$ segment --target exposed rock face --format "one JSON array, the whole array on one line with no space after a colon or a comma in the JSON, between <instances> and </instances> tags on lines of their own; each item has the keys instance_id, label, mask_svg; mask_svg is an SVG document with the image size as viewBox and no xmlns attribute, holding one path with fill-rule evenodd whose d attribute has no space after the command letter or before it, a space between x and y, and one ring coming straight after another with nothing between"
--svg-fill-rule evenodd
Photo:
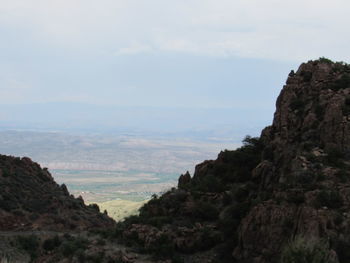
<instances>
[{"instance_id":1,"label":"exposed rock face","mask_svg":"<svg viewBox=\"0 0 350 263\"><path fill-rule=\"evenodd\" d=\"M316 240L323 244L321 249L330 262L350 262L350 133L350 66L343 63L334 63L325 59L303 63L296 72L291 72L277 100L273 124L263 130L260 138L246 138L242 147L234 151L222 151L216 161L206 161L196 166L194 177L182 175L179 180L179 189L174 189L159 198L154 199L142 208L140 216L136 221L126 221L123 226L126 240L132 232L135 239L142 244L148 244L150 240L142 236L152 236L151 240L157 240L157 235L162 236L175 251L181 253L193 253L209 255L219 262L241 262L268 263L281 262L287 244L300 237L310 243ZM192 233L181 248L178 244L184 228ZM209 240L204 247L192 246L197 242L200 237L203 243ZM206 237L200 235L205 228ZM148 232L153 233L149 235L139 234ZM204 259L200 262L212 262ZM197 228L198 224L204 228Z\"/></svg>"},{"instance_id":2,"label":"exposed rock face","mask_svg":"<svg viewBox=\"0 0 350 263\"><path fill-rule=\"evenodd\" d=\"M181 188L186 187L186 185L188 185L190 183L191 179L191 177L188 171L186 173L181 175L178 180L178 187Z\"/></svg>"},{"instance_id":3,"label":"exposed rock face","mask_svg":"<svg viewBox=\"0 0 350 263\"><path fill-rule=\"evenodd\" d=\"M271 259L271 255L279 255L287 241L298 235L313 238L330 240L330 254L337 254L339 262L347 262L350 258L344 254L344 246L350 248L348 241L343 238L350 234L348 218L342 213L350 210L349 195L349 181L348 166L350 142L350 69L347 65L318 61L302 64L296 73L291 73L277 101L277 107L272 126L265 128L261 136L264 147L263 161L253 170L253 176L259 184L260 193L269 191L270 195L267 201L261 203L252 209L242 221L239 231L239 244L234 251L234 255L237 259L255 262L275 262ZM291 203L290 198L297 198Z\"/></svg>"},{"instance_id":4,"label":"exposed rock face","mask_svg":"<svg viewBox=\"0 0 350 263\"><path fill-rule=\"evenodd\" d=\"M18 158L0 155L0 231L21 230L45 230L62 231L73 230L71 231L86 230L91 228L114 227L114 221L104 214L99 213L97 206L86 206L81 198L75 198L69 194L65 185L60 186L56 184L47 169L42 169L38 164L33 162L28 158Z\"/></svg>"}]
</instances>

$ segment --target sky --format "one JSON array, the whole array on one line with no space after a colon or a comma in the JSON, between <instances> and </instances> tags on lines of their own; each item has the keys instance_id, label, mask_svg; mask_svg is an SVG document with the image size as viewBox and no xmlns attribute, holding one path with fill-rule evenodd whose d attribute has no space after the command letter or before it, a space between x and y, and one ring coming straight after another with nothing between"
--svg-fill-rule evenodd
<instances>
[{"instance_id":1,"label":"sky","mask_svg":"<svg viewBox=\"0 0 350 263\"><path fill-rule=\"evenodd\" d=\"M258 119L260 111L273 113L276 99L291 69L296 69L300 63L323 56L338 61L349 61L350 27L350 2L343 0L298 0L288 1L266 0L123 0L0 0L0 104L6 105L60 103L81 103L91 105L108 105L118 107L154 107L158 108L235 109L237 115L248 109L255 111ZM0 113L0 119L10 119L12 115Z\"/></svg>"}]
</instances>

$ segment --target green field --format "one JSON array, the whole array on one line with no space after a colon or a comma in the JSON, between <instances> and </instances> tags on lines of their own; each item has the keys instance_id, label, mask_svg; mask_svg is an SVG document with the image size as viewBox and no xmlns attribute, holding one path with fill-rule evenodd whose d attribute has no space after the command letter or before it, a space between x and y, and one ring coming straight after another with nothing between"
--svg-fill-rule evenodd
<instances>
[{"instance_id":1,"label":"green field","mask_svg":"<svg viewBox=\"0 0 350 263\"><path fill-rule=\"evenodd\" d=\"M109 216L118 221L120 221L128 216L137 214L140 207L150 199L153 194L159 194L175 186L177 177L177 174L163 174L147 172L133 171L119 172L121 171L101 171L79 170L52 170L52 174L58 183L67 185L69 191L76 197L81 196L87 204L96 203L100 208L101 213L106 210Z\"/></svg>"},{"instance_id":2,"label":"green field","mask_svg":"<svg viewBox=\"0 0 350 263\"><path fill-rule=\"evenodd\" d=\"M82 196L85 201L89 203L101 203L113 200L122 200L138 202L150 199L153 194L158 194L167 190L175 186L178 176L177 174L169 173L160 173L137 171L102 171L80 170L51 170L52 173L55 179L59 184L63 183L67 185L69 192L76 196Z\"/></svg>"},{"instance_id":3,"label":"green field","mask_svg":"<svg viewBox=\"0 0 350 263\"><path fill-rule=\"evenodd\" d=\"M142 201L138 202L125 200L113 200L104 202L100 203L96 203L100 208L101 213L105 210L107 211L108 215L117 221L120 221L127 217L131 215L137 215L140 207L148 201Z\"/></svg>"}]
</instances>

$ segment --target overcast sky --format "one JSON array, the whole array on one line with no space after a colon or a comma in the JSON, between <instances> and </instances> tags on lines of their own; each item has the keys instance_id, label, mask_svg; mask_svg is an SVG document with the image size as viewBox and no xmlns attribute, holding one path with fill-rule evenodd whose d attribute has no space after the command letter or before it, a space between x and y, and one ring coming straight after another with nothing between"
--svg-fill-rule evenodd
<instances>
[{"instance_id":1,"label":"overcast sky","mask_svg":"<svg viewBox=\"0 0 350 263\"><path fill-rule=\"evenodd\" d=\"M295 0L291 1L271 0L122 0L0 0L0 103L9 104L47 102L74 102L123 106L218 107L256 108L273 109L275 99L284 83L289 70L294 69L302 62L324 56L336 60L350 61L349 47L350 43L350 2L343 0Z\"/></svg>"}]
</instances>

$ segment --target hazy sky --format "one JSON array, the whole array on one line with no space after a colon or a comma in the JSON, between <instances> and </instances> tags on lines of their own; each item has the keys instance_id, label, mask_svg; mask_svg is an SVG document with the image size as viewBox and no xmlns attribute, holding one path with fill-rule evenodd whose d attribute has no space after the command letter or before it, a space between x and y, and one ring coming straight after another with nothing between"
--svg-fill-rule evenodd
<instances>
[{"instance_id":1,"label":"hazy sky","mask_svg":"<svg viewBox=\"0 0 350 263\"><path fill-rule=\"evenodd\" d=\"M45 102L80 102L94 104L108 104L120 106L225 107L273 109L275 99L283 85L289 70L294 69L302 62L324 56L337 60L349 61L350 27L350 2L343 0L324 1L304 0L283 1L271 0L122 0L0 0L0 103L11 104Z\"/></svg>"}]
</instances>

